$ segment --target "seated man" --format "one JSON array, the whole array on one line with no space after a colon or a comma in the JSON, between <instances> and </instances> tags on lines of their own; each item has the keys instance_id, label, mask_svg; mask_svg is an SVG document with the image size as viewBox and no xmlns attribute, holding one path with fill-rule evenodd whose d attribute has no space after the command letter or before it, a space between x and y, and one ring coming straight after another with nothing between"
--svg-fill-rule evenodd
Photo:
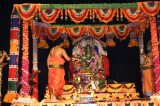
<instances>
[{"instance_id":1,"label":"seated man","mask_svg":"<svg viewBox=\"0 0 160 106\"><path fill-rule=\"evenodd\" d=\"M63 94L62 87L64 86L65 82L64 75L65 77L64 65L65 61L62 57L62 56L68 61L72 60L71 59L67 54L65 50L63 48L62 50L64 40L60 37L61 38L58 38L56 42L56 46L52 48L48 56L47 62L48 70L49 68L48 76L49 90L51 97L51 102L57 102L59 101L55 98Z\"/></svg>"}]
</instances>

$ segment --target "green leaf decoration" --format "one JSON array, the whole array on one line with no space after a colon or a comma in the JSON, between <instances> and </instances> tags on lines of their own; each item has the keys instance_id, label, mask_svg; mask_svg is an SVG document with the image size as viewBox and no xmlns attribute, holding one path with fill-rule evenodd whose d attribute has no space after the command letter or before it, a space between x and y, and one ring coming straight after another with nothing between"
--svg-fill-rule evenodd
<instances>
[{"instance_id":1,"label":"green leaf decoration","mask_svg":"<svg viewBox=\"0 0 160 106\"><path fill-rule=\"evenodd\" d=\"M117 9L124 8L122 9L134 8L138 8L138 4L136 3L114 3L110 4L102 3L97 4L99 3L95 4L42 4L41 9Z\"/></svg>"},{"instance_id":2,"label":"green leaf decoration","mask_svg":"<svg viewBox=\"0 0 160 106\"><path fill-rule=\"evenodd\" d=\"M57 27L53 28L50 28L51 33L56 33L57 29Z\"/></svg>"},{"instance_id":3,"label":"green leaf decoration","mask_svg":"<svg viewBox=\"0 0 160 106\"><path fill-rule=\"evenodd\" d=\"M97 28L95 26L94 30L97 32L99 32L101 29L101 27Z\"/></svg>"},{"instance_id":4,"label":"green leaf decoration","mask_svg":"<svg viewBox=\"0 0 160 106\"><path fill-rule=\"evenodd\" d=\"M154 7L155 6L155 2L154 1L151 1L147 2L147 5L150 7Z\"/></svg>"},{"instance_id":5,"label":"green leaf decoration","mask_svg":"<svg viewBox=\"0 0 160 106\"><path fill-rule=\"evenodd\" d=\"M81 28L77 27L72 30L76 33L80 31L78 30Z\"/></svg>"}]
</instances>

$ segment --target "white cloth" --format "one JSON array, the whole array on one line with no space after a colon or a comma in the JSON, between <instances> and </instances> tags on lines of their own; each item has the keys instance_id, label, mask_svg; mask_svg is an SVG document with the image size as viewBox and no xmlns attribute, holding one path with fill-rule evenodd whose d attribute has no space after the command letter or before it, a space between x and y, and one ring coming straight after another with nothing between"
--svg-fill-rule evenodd
<instances>
[{"instance_id":1,"label":"white cloth","mask_svg":"<svg viewBox=\"0 0 160 106\"><path fill-rule=\"evenodd\" d=\"M92 89L95 89L96 91L96 87L93 81L91 81L91 85Z\"/></svg>"},{"instance_id":2,"label":"white cloth","mask_svg":"<svg viewBox=\"0 0 160 106\"><path fill-rule=\"evenodd\" d=\"M99 54L104 55L108 56L107 55L107 51L104 51L101 44L98 40L95 40L95 43L97 43L98 49Z\"/></svg>"},{"instance_id":3,"label":"white cloth","mask_svg":"<svg viewBox=\"0 0 160 106\"><path fill-rule=\"evenodd\" d=\"M85 43L85 39L83 39L83 40L79 42L76 46L74 46L72 53L72 55L75 55L80 53L81 48L79 46L85 47L86 41ZM107 51L105 51L103 50L101 42L100 42L96 39L95 38L95 43L97 43L98 50L99 54L104 55L108 56L107 55Z\"/></svg>"}]
</instances>

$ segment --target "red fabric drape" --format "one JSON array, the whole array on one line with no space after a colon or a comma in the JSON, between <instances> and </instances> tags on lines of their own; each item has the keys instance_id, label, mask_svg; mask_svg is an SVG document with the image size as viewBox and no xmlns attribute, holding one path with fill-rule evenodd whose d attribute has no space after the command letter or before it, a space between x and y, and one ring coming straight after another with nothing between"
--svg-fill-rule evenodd
<instances>
[{"instance_id":1,"label":"red fabric drape","mask_svg":"<svg viewBox=\"0 0 160 106\"><path fill-rule=\"evenodd\" d=\"M103 55L104 65L105 75L108 76L109 76L109 61L107 57L108 56Z\"/></svg>"},{"instance_id":2,"label":"red fabric drape","mask_svg":"<svg viewBox=\"0 0 160 106\"><path fill-rule=\"evenodd\" d=\"M71 61L69 61L69 71L70 71L69 75L70 73L69 77L69 81L72 81L73 79L74 67L73 62ZM72 55L71 59L73 57Z\"/></svg>"}]
</instances>

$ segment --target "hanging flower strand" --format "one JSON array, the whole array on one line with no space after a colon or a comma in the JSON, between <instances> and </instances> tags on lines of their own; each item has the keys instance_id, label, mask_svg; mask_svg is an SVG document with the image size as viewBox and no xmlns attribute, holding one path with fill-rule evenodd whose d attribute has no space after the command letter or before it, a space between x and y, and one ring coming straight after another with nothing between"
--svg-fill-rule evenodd
<instances>
[{"instance_id":1,"label":"hanging flower strand","mask_svg":"<svg viewBox=\"0 0 160 106\"><path fill-rule=\"evenodd\" d=\"M22 95L29 95L29 88L30 90L29 81L29 50L28 52L29 46L29 38L27 37L29 37L28 33L29 35L28 25L28 21L23 20L23 25L22 23L23 27L23 43L22 48L23 52L22 57Z\"/></svg>"}]
</instances>

